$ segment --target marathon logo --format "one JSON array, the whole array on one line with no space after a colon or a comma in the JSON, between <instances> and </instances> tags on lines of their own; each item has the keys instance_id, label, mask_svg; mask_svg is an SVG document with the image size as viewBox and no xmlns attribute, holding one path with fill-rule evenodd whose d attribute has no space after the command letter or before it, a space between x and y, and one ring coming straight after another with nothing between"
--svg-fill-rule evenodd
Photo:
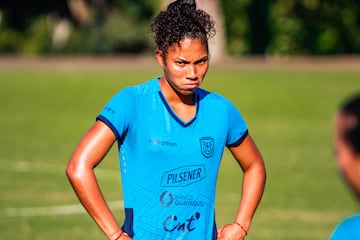
<instances>
[{"instance_id":1,"label":"marathon logo","mask_svg":"<svg viewBox=\"0 0 360 240\"><path fill-rule=\"evenodd\" d=\"M202 165L188 165L190 166L185 166L165 172L162 178L160 186L164 187L183 187L197 182L205 178L206 176L205 171L205 167Z\"/></svg>"}]
</instances>

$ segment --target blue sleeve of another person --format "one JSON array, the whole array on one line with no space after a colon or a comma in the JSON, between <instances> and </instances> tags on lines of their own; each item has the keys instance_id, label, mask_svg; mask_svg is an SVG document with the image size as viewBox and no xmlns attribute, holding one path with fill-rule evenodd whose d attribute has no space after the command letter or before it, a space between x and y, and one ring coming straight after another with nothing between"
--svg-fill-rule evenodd
<instances>
[{"instance_id":1,"label":"blue sleeve of another person","mask_svg":"<svg viewBox=\"0 0 360 240\"><path fill-rule=\"evenodd\" d=\"M348 217L338 224L334 230L329 240L360 240L360 214L357 214L352 216Z\"/></svg>"}]
</instances>

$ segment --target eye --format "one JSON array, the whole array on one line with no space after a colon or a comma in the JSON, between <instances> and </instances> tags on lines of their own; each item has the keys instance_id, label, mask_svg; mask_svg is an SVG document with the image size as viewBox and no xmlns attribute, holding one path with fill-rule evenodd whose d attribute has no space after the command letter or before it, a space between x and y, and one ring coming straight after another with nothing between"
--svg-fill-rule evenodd
<instances>
[{"instance_id":1,"label":"eye","mask_svg":"<svg viewBox=\"0 0 360 240\"><path fill-rule=\"evenodd\" d=\"M202 59L198 61L195 63L199 65L205 64L208 60L209 59Z\"/></svg>"},{"instance_id":2,"label":"eye","mask_svg":"<svg viewBox=\"0 0 360 240\"><path fill-rule=\"evenodd\" d=\"M176 64L180 66L186 65L185 64L185 62L183 61L177 61Z\"/></svg>"}]
</instances>

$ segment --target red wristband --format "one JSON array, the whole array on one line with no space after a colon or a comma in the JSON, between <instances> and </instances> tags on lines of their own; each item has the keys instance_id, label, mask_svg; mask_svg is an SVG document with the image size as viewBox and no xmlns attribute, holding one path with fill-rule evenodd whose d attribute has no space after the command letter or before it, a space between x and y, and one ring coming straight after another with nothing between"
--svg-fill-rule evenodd
<instances>
[{"instance_id":1,"label":"red wristband","mask_svg":"<svg viewBox=\"0 0 360 240\"><path fill-rule=\"evenodd\" d=\"M245 235L248 235L248 233L246 229L239 223L235 221L234 223L242 229L245 233Z\"/></svg>"},{"instance_id":2,"label":"red wristband","mask_svg":"<svg viewBox=\"0 0 360 240\"><path fill-rule=\"evenodd\" d=\"M121 233L115 238L112 240L119 240L124 233L122 230Z\"/></svg>"}]
</instances>

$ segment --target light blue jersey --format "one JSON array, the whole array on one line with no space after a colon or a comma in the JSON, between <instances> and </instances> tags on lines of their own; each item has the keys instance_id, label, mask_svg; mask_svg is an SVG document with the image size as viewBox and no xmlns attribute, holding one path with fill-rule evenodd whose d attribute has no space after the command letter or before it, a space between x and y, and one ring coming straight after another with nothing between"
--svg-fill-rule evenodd
<instances>
[{"instance_id":1,"label":"light blue jersey","mask_svg":"<svg viewBox=\"0 0 360 240\"><path fill-rule=\"evenodd\" d=\"M337 225L329 239L332 240L360 240L360 214L356 214L345 219L340 223Z\"/></svg>"},{"instance_id":2,"label":"light blue jersey","mask_svg":"<svg viewBox=\"0 0 360 240\"><path fill-rule=\"evenodd\" d=\"M107 104L97 118L109 126L117 137L119 148L119 153L126 219L122 229L130 235L134 240L143 239L149 240L154 239L188 240L201 239L211 240L217 238L217 232L215 222L215 193L216 181L220 162L225 146L235 146L241 143L247 134L247 125L236 108L222 96L199 89L196 90L196 116L188 122L181 120L172 109L161 92L157 78L143 84L125 88L113 97Z\"/></svg>"}]
</instances>

